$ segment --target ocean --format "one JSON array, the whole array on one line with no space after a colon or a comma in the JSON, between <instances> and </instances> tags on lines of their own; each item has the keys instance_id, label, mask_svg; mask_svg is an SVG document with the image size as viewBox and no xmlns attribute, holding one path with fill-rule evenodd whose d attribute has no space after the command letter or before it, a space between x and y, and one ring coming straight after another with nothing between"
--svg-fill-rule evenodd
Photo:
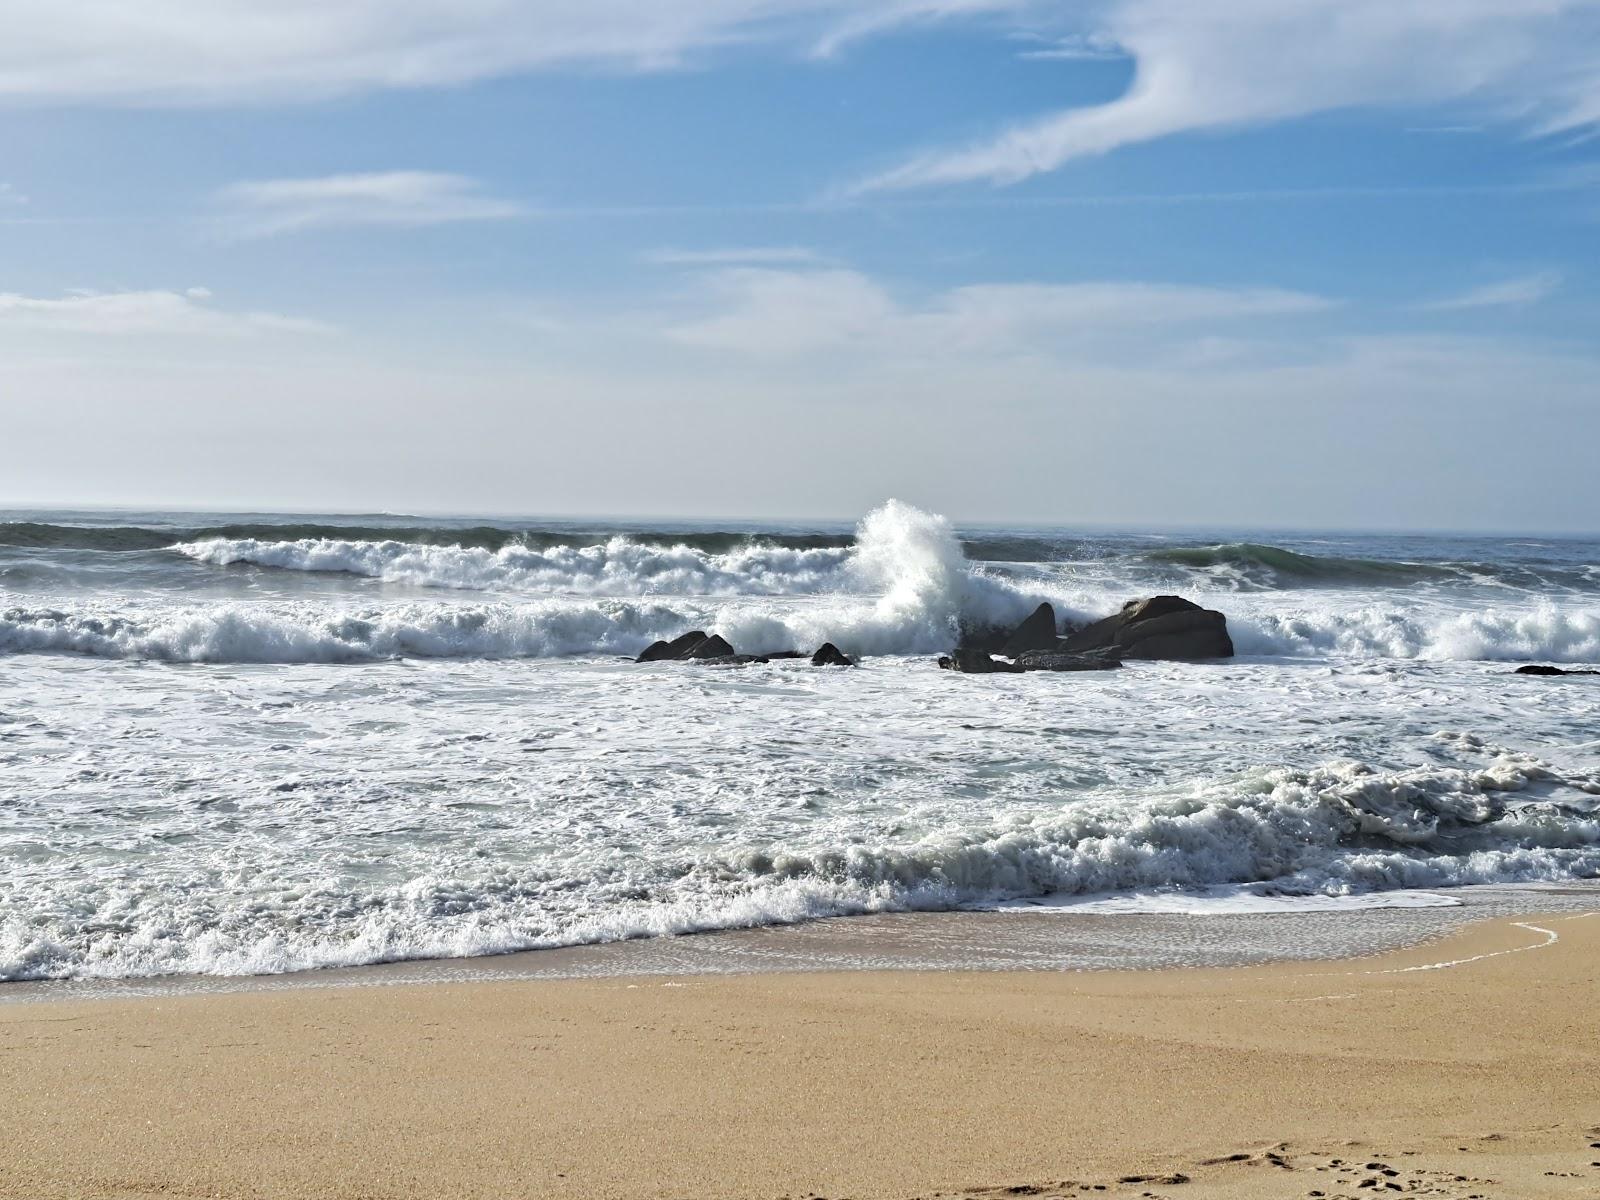
<instances>
[{"instance_id":1,"label":"ocean","mask_svg":"<svg viewBox=\"0 0 1600 1200\"><path fill-rule=\"evenodd\" d=\"M1404 896L1426 904L1461 886L1554 883L1600 877L1600 677L1523 678L1517 663L1600 663L1600 540L1574 538L970 528L892 501L854 525L144 512L0 512L0 981L254 975L402 960L459 957L866 914L1094 902L1111 908L1194 912L1254 905L1355 911ZM1226 613L1239 656L1219 663L1140 662L1107 672L969 676L936 668L963 624L1013 624L1044 599L1074 623L1155 593L1178 593ZM741 652L806 651L832 640L861 665L818 669L803 659L730 667L630 661L648 643L696 628L721 634Z\"/></svg>"}]
</instances>

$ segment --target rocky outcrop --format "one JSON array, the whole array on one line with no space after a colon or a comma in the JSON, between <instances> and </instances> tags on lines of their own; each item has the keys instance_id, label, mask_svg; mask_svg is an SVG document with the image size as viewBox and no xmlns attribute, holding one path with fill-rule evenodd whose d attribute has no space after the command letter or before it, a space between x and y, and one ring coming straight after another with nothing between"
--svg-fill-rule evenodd
<instances>
[{"instance_id":1,"label":"rocky outcrop","mask_svg":"<svg viewBox=\"0 0 1600 1200\"><path fill-rule=\"evenodd\" d=\"M1600 671L1589 669L1565 669L1552 666L1532 664L1516 668L1515 674L1537 676L1600 675Z\"/></svg>"},{"instance_id":2,"label":"rocky outcrop","mask_svg":"<svg viewBox=\"0 0 1600 1200\"><path fill-rule=\"evenodd\" d=\"M985 651L968 648L957 648L951 656L942 657L938 660L940 667L966 673L1019 673L1023 670L1021 666L995 658Z\"/></svg>"},{"instance_id":3,"label":"rocky outcrop","mask_svg":"<svg viewBox=\"0 0 1600 1200\"><path fill-rule=\"evenodd\" d=\"M964 629L961 642L952 655L939 658L939 666L968 673L1032 671L1080 671L1114 669L1125 659L1191 660L1232 657L1235 653L1224 615L1177 596L1164 595L1128 602L1119 612L1062 636L1057 635L1054 608L1045 602L1004 638L986 637L976 645ZM1011 663L991 658L997 648Z\"/></svg>"},{"instance_id":4,"label":"rocky outcrop","mask_svg":"<svg viewBox=\"0 0 1600 1200\"><path fill-rule=\"evenodd\" d=\"M999 652L1010 659L1031 651L1048 651L1056 649L1058 641L1056 617L1052 606L1047 602L1041 604L1019 624L1002 645Z\"/></svg>"},{"instance_id":5,"label":"rocky outcrop","mask_svg":"<svg viewBox=\"0 0 1600 1200\"><path fill-rule=\"evenodd\" d=\"M686 633L670 641L657 641L647 648L635 661L639 663L676 660L684 658L700 644L707 640L707 633L698 630Z\"/></svg>"},{"instance_id":6,"label":"rocky outcrop","mask_svg":"<svg viewBox=\"0 0 1600 1200\"><path fill-rule=\"evenodd\" d=\"M673 661L690 662L702 665L745 665L753 663L767 663L775 659L800 659L808 657L798 650L779 651L761 655L739 653L724 637L696 630L670 640L654 642L633 661L640 663ZM855 666L856 662L831 643L825 643L809 659L815 665Z\"/></svg>"},{"instance_id":7,"label":"rocky outcrop","mask_svg":"<svg viewBox=\"0 0 1600 1200\"><path fill-rule=\"evenodd\" d=\"M712 635L700 641L681 656L685 660L707 660L725 658L735 656L736 652L731 644L719 635Z\"/></svg>"},{"instance_id":8,"label":"rocky outcrop","mask_svg":"<svg viewBox=\"0 0 1600 1200\"><path fill-rule=\"evenodd\" d=\"M855 660L844 654L832 642L825 642L810 659L813 666L855 666Z\"/></svg>"},{"instance_id":9,"label":"rocky outcrop","mask_svg":"<svg viewBox=\"0 0 1600 1200\"><path fill-rule=\"evenodd\" d=\"M1060 672L1093 671L1115 669L1121 666L1120 656L1116 653L1100 652L1076 654L1047 650L1036 650L1023 653L1015 658L1015 665L1024 671L1047 671Z\"/></svg>"},{"instance_id":10,"label":"rocky outcrop","mask_svg":"<svg viewBox=\"0 0 1600 1200\"><path fill-rule=\"evenodd\" d=\"M1234 649L1224 615L1177 596L1159 596L1127 603L1118 613L1087 626L1062 639L1059 649L1070 654L1117 648L1125 659L1169 659L1184 660L1233 657Z\"/></svg>"}]
</instances>

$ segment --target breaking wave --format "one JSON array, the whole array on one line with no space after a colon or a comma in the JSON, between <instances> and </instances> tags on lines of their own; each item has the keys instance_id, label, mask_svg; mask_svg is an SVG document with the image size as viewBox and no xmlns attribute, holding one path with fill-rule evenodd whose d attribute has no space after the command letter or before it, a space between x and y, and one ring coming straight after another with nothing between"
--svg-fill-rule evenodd
<instances>
[{"instance_id":1,"label":"breaking wave","mask_svg":"<svg viewBox=\"0 0 1600 1200\"><path fill-rule=\"evenodd\" d=\"M1240 542L1214 545L1167 547L1145 552L1143 560L1174 573L1175 578L1222 589L1244 591L1345 587L1380 589L1423 586L1477 588L1487 587L1594 592L1600 576L1592 564L1545 562L1410 561L1310 554L1262 543Z\"/></svg>"},{"instance_id":2,"label":"breaking wave","mask_svg":"<svg viewBox=\"0 0 1600 1200\"><path fill-rule=\"evenodd\" d=\"M1391 889L1573 879L1600 875L1600 783L1588 776L1563 776L1533 757L1493 749L1484 767L1383 771L1356 762L1334 762L1306 770L1262 770L1146 800L1081 800L1053 814L944 829L905 844L747 847L710 857L644 866L591 864L586 873L456 858L401 886L364 890L358 877L285 878L272 898L239 894L219 875L212 886L103 894L82 881L63 881L55 905L25 921L18 912L0 916L0 980L133 977L178 973L242 975L409 959L470 956L878 912L986 907L1019 899L1127 890L1253 885L1272 895L1347 896Z\"/></svg>"},{"instance_id":3,"label":"breaking wave","mask_svg":"<svg viewBox=\"0 0 1600 1200\"><path fill-rule=\"evenodd\" d=\"M892 501L864 519L851 552L750 549L712 562L689 549L655 552L628 545L603 553L480 552L476 558L456 548L442 560L393 543L372 543L370 559L345 544L293 546L286 551L296 561L326 559L341 571L363 564L382 571L490 575L560 580L567 591L616 591L618 581L673 580L671 603L636 603L607 596L586 600L552 598L518 603L414 603L329 611L326 602L234 603L105 614L46 608L12 608L0 613L0 652L60 652L181 662L342 662L411 656L513 658L593 653L635 653L651 642L698 626L721 634L743 651L758 653L815 646L830 639L854 654L937 653L953 644L963 623L1001 624L1017 622L1037 600L1004 581L971 569L947 520ZM808 605L759 603L759 580L781 575L789 582L783 594L794 596L798 579L821 591L847 582L865 594ZM694 598L691 580L711 596L724 589L742 597L738 602L717 604Z\"/></svg>"},{"instance_id":4,"label":"breaking wave","mask_svg":"<svg viewBox=\"0 0 1600 1200\"><path fill-rule=\"evenodd\" d=\"M372 541L322 538L291 541L219 538L179 544L172 549L197 561L223 567L240 563L297 571L346 573L397 583L431 587L489 591L526 591L612 595L672 594L677 595L805 594L839 588L852 553L843 547L808 549L752 544L715 554L683 543L661 546L615 537L599 545L535 548L518 544L492 549L459 545L437 546L390 540Z\"/></svg>"}]
</instances>

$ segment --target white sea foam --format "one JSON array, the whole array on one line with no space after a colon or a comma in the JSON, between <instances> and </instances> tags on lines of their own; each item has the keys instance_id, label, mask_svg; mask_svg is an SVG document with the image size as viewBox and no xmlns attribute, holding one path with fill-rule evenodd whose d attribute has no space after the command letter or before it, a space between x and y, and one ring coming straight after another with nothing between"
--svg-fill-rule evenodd
<instances>
[{"instance_id":1,"label":"white sea foam","mask_svg":"<svg viewBox=\"0 0 1600 1200\"><path fill-rule=\"evenodd\" d=\"M145 889L127 880L110 889L92 879L57 880L31 908L0 914L0 979L124 977L168 973L250 974L411 958L464 956L875 912L979 907L1021 898L1191 888L1202 898L1220 886L1271 881L1273 891L1324 909L1361 893L1491 882L1553 880L1600 873L1600 818L1538 804L1508 808L1505 797L1531 789L1600 788L1594 779L1568 780L1529 756L1499 753L1481 769L1437 768L1388 773L1355 763L1331 763L1308 771L1268 770L1210 783L1136 807L1124 801L1084 801L1052 814L939 830L905 844L757 848L622 871L602 861L547 867L473 869L467 858L394 887L364 891L317 874L297 881L303 863L265 890L238 897L226 875L182 889Z\"/></svg>"},{"instance_id":2,"label":"white sea foam","mask_svg":"<svg viewBox=\"0 0 1600 1200\"><path fill-rule=\"evenodd\" d=\"M281 541L213 537L172 547L195 561L221 566L241 563L296 571L350 574L407 585L467 590L631 595L793 595L838 589L850 552L844 548L796 549L759 544L713 554L686 545L662 546L641 544L619 536L597 545L535 548L512 544L496 549L416 544L397 541L353 541L321 538Z\"/></svg>"},{"instance_id":3,"label":"white sea foam","mask_svg":"<svg viewBox=\"0 0 1600 1200\"><path fill-rule=\"evenodd\" d=\"M1399 585L1358 557L1332 571L1246 545L1149 570L1142 549L1028 561L1039 540L990 537L991 562L968 562L947 520L892 503L867 516L850 548L798 549L714 535L673 547L611 537L580 548L478 550L405 541L272 537L269 525L232 526L173 555L157 534L9 550L0 643L0 978L266 972L403 958L475 954L890 910L967 908L1068 897L1153 896L1203 909L1221 897L1326 909L1469 883L1559 881L1600 876L1600 691L1593 680L1520 680L1488 662L1600 660L1600 606L1579 586L1548 593L1505 584L1474 592L1412 572ZM1242 658L1228 664L1140 663L1092 675L965 678L933 667L964 626L1009 626L1046 598L1068 622L1102 615L1175 573L1189 596L1225 611ZM825 640L867 657L863 670L826 672L787 662L741 671L596 663L697 627L748 651L809 650ZM1258 578L1245 590L1221 577L1243 553ZM1257 561L1316 583L1276 591ZM332 670L321 664L397 660L391 667ZM193 670L151 669L148 662L220 664ZM280 569L220 570L236 560ZM449 536L419 523L410 537Z\"/></svg>"},{"instance_id":4,"label":"white sea foam","mask_svg":"<svg viewBox=\"0 0 1600 1200\"><path fill-rule=\"evenodd\" d=\"M886 578L884 595L795 597L563 598L494 602L419 601L353 605L346 599L140 604L61 607L21 606L0 610L0 654L59 652L117 658L188 662L346 662L404 657L520 658L594 654L634 654L654 640L698 628L719 633L745 653L811 648L830 640L854 655L938 654L953 645L963 622L976 626L1014 625L1040 599L1052 599L1070 620L1108 611L1121 601L1072 589L1022 585L968 571L949 571L940 561L912 561L903 575ZM1431 611L1404 605L1370 605L1354 611L1297 610L1290 615L1234 610L1228 623L1239 655L1372 660L1476 661L1593 663L1600 660L1600 613L1547 606L1467 612Z\"/></svg>"}]
</instances>

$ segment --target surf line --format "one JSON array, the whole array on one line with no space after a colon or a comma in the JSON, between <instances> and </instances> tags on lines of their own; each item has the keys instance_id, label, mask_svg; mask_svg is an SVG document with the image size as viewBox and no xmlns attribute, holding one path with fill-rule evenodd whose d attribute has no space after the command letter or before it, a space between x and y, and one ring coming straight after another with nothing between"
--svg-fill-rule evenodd
<instances>
[{"instance_id":1,"label":"surf line","mask_svg":"<svg viewBox=\"0 0 1600 1200\"><path fill-rule=\"evenodd\" d=\"M1541 935L1543 940L1529 944L1460 958L1404 967L1334 972L1309 972L1300 977L1306 978L1382 976L1442 970L1508 955L1547 948L1561 940L1557 931L1527 922L1512 922L1513 927ZM1599 915L1593 911L1564 918L1570 920Z\"/></svg>"}]
</instances>

